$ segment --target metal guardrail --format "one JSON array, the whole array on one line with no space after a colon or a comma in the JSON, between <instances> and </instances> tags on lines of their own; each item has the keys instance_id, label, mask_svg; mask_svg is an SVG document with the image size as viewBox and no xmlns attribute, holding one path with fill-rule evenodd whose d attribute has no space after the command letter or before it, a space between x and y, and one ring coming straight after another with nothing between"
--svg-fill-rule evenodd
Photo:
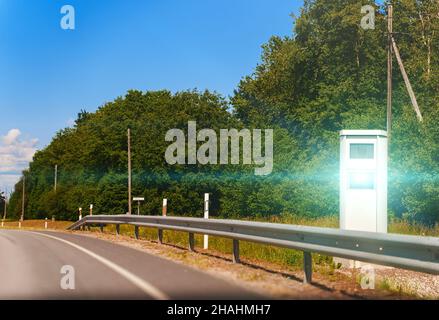
<instances>
[{"instance_id":1,"label":"metal guardrail","mask_svg":"<svg viewBox=\"0 0 439 320\"><path fill-rule=\"evenodd\" d=\"M354 231L326 228L245 221L178 217L119 215L95 215L85 217L71 225L68 229L75 230L85 226L102 226L110 224L116 225L116 232L119 233L119 226L123 224L135 226L135 235L137 239L139 227L158 228L158 241L162 243L163 230L185 231L189 233L189 249L194 251L194 234L204 234L233 239L233 262L239 262L239 240L253 242L299 250L304 252L304 269L305 273L304 282L311 282L312 266L311 253L317 253L337 257L434 274L439 274L439 238Z\"/></svg>"}]
</instances>

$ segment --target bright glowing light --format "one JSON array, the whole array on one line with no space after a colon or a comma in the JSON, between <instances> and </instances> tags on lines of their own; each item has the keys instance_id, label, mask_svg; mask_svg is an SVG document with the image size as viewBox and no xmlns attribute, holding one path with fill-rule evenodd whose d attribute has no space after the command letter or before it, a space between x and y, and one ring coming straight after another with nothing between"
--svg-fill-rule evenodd
<instances>
[{"instance_id":1,"label":"bright glowing light","mask_svg":"<svg viewBox=\"0 0 439 320\"><path fill-rule=\"evenodd\" d=\"M354 173L350 173L349 180L349 185L351 189L374 189L375 184L374 179L375 178L374 173L368 172L352 172Z\"/></svg>"}]
</instances>

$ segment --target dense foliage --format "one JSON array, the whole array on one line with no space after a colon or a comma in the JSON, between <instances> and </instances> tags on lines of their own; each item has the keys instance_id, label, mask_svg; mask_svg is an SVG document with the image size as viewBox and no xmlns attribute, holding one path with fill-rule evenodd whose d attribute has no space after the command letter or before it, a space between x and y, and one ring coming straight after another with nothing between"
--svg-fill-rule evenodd
<instances>
[{"instance_id":1,"label":"dense foliage","mask_svg":"<svg viewBox=\"0 0 439 320\"><path fill-rule=\"evenodd\" d=\"M342 129L385 129L386 109L386 21L384 6L378 10L375 30L364 30L360 27L361 5L374 2L363 0L306 0L300 16L295 21L294 33L288 38L273 37L263 48L262 60L252 75L243 78L230 102L215 93L190 91L173 94L166 91L148 92L130 91L127 95L101 107L94 113L81 112L74 127L60 131L49 146L36 154L26 174L26 217L41 217L55 215L60 218L75 219L78 207L94 203L94 213L125 213L127 209L127 127L132 129L133 173L133 195L146 197L141 213L155 214L160 212L161 198L169 198L169 209L173 214L201 215L204 191L212 193L212 213L226 217L262 216L276 214L292 214L306 216L330 215L338 213L338 132ZM395 36L424 117L423 124L417 121L396 62L394 66L394 119L390 152L389 207L393 215L428 223L439 222L439 3L435 0L396 0L394 4L394 29L400 31ZM168 165L164 158L166 148L165 133L172 128L185 129L189 120L196 120L199 128L274 128L274 170L270 176L256 178L250 166L192 165ZM22 182L18 182L11 200L11 211L19 216ZM53 191L54 165L59 166L58 189Z\"/></svg>"}]
</instances>

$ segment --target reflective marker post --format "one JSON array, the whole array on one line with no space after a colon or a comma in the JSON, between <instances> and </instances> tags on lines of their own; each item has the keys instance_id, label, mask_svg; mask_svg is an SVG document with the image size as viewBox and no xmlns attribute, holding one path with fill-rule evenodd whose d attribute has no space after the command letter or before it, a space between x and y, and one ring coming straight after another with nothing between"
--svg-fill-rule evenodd
<instances>
[{"instance_id":1,"label":"reflective marker post","mask_svg":"<svg viewBox=\"0 0 439 320\"><path fill-rule=\"evenodd\" d=\"M82 209L80 206L79 211L79 219L77 220L81 220L82 218ZM85 227L83 225L82 229L83 231Z\"/></svg>"},{"instance_id":2,"label":"reflective marker post","mask_svg":"<svg viewBox=\"0 0 439 320\"><path fill-rule=\"evenodd\" d=\"M204 196L204 217L205 219L209 219L209 193L205 193ZM204 235L204 249L207 250L208 248L208 235Z\"/></svg>"},{"instance_id":3,"label":"reflective marker post","mask_svg":"<svg viewBox=\"0 0 439 320\"><path fill-rule=\"evenodd\" d=\"M162 216L167 216L167 199L165 198L163 199L162 208ZM163 231L162 229L158 229L158 243L161 244L163 243Z\"/></svg>"},{"instance_id":4,"label":"reflective marker post","mask_svg":"<svg viewBox=\"0 0 439 320\"><path fill-rule=\"evenodd\" d=\"M162 210L162 215L165 216L167 215L167 199L165 198L163 199Z\"/></svg>"}]
</instances>

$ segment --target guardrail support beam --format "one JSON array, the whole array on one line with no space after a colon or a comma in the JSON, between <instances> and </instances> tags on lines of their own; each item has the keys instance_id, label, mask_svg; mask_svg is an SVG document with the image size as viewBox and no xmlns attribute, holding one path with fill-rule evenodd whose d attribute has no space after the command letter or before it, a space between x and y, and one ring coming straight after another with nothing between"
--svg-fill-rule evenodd
<instances>
[{"instance_id":1,"label":"guardrail support beam","mask_svg":"<svg viewBox=\"0 0 439 320\"><path fill-rule=\"evenodd\" d=\"M117 236L120 235L120 225L118 224L116 224L116 234Z\"/></svg>"},{"instance_id":2,"label":"guardrail support beam","mask_svg":"<svg viewBox=\"0 0 439 320\"><path fill-rule=\"evenodd\" d=\"M235 239L233 239L233 263L240 263L239 248L239 240Z\"/></svg>"},{"instance_id":3,"label":"guardrail support beam","mask_svg":"<svg viewBox=\"0 0 439 320\"><path fill-rule=\"evenodd\" d=\"M158 242L159 244L163 244L163 231L162 229L158 229Z\"/></svg>"},{"instance_id":4,"label":"guardrail support beam","mask_svg":"<svg viewBox=\"0 0 439 320\"><path fill-rule=\"evenodd\" d=\"M304 257L303 261L304 267L304 278L303 282L304 284L308 284L312 282L312 256L310 252L303 251Z\"/></svg>"},{"instance_id":5,"label":"guardrail support beam","mask_svg":"<svg viewBox=\"0 0 439 320\"><path fill-rule=\"evenodd\" d=\"M195 250L195 238L193 233L189 233L189 250L192 252L196 251Z\"/></svg>"},{"instance_id":6,"label":"guardrail support beam","mask_svg":"<svg viewBox=\"0 0 439 320\"><path fill-rule=\"evenodd\" d=\"M137 226L136 225L134 230L135 238L136 239L138 240L139 238L139 227Z\"/></svg>"}]
</instances>

